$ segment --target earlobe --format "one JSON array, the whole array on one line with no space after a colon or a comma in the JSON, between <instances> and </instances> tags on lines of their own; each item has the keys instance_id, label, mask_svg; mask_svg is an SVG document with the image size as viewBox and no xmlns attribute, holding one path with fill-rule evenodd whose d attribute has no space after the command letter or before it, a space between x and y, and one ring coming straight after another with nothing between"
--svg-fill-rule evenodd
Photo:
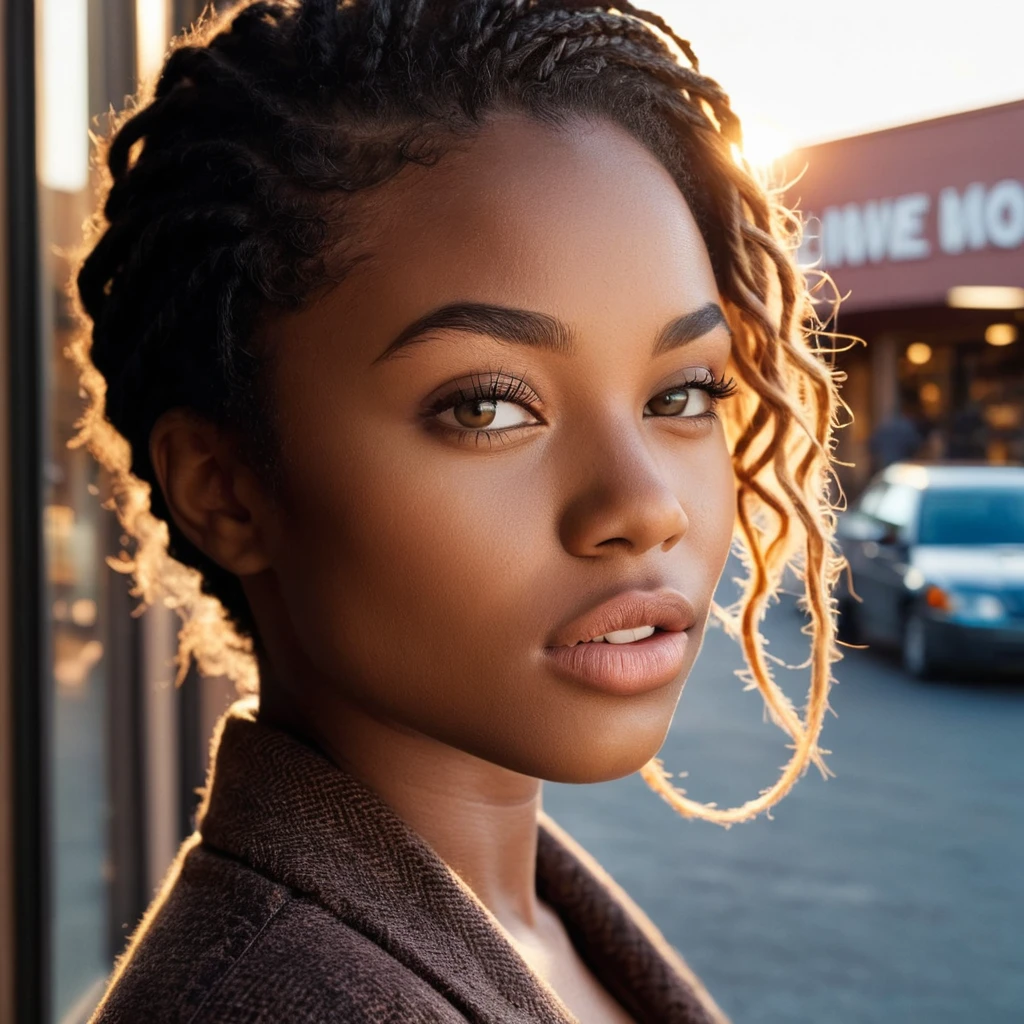
<instances>
[{"instance_id":1,"label":"earlobe","mask_svg":"<svg viewBox=\"0 0 1024 1024\"><path fill-rule=\"evenodd\" d=\"M150 434L150 456L156 477L174 523L191 543L224 569L238 576L252 575L268 568L270 563L264 542L261 519L265 509L256 499L257 491L246 478L252 474L221 427L185 409L174 409L162 414Z\"/></svg>"}]
</instances>

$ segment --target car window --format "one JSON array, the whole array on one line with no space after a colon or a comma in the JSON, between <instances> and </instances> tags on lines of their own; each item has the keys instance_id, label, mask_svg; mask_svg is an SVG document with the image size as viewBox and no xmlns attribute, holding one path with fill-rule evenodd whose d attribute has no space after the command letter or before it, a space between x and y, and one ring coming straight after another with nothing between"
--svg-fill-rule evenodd
<instances>
[{"instance_id":1,"label":"car window","mask_svg":"<svg viewBox=\"0 0 1024 1024\"><path fill-rule=\"evenodd\" d=\"M919 491L906 485L894 484L888 488L880 498L874 515L883 522L904 531L908 527L913 519L917 506Z\"/></svg>"},{"instance_id":2,"label":"car window","mask_svg":"<svg viewBox=\"0 0 1024 1024\"><path fill-rule=\"evenodd\" d=\"M886 482L880 481L869 486L863 494L857 504L856 509L868 515L876 515L878 506L883 496L888 489L889 485Z\"/></svg>"},{"instance_id":3,"label":"car window","mask_svg":"<svg viewBox=\"0 0 1024 1024\"><path fill-rule=\"evenodd\" d=\"M953 545L1008 544L1024 544L1024 489L1007 488L983 490L939 490L926 492L922 505L919 540L921 544Z\"/></svg>"}]
</instances>

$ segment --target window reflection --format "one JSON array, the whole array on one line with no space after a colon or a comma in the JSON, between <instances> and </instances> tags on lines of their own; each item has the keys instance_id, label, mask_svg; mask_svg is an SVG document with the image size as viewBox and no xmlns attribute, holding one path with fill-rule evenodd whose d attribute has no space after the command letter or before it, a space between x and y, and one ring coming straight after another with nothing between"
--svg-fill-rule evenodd
<instances>
[{"instance_id":1,"label":"window reflection","mask_svg":"<svg viewBox=\"0 0 1024 1024\"><path fill-rule=\"evenodd\" d=\"M49 608L49 647L51 700L50 773L52 1012L54 1022L81 1020L98 997L110 968L109 941L112 873L109 825L113 810L110 802L108 754L111 746L108 729L109 661L109 574L102 561L111 548L111 516L98 502L98 467L85 450L66 447L81 409L73 366L62 356L72 328L62 293L70 268L61 252L84 218L88 192L57 191L40 182L43 317L41 342L45 346L44 497L44 607Z\"/></svg>"},{"instance_id":2,"label":"window reflection","mask_svg":"<svg viewBox=\"0 0 1024 1024\"><path fill-rule=\"evenodd\" d=\"M66 296L72 256L81 245L83 224L93 211L97 172L89 167L89 130L105 133L108 107L119 107L135 87L132 62L136 58L159 62L170 34L168 0L140 0L138 22L122 17L135 6L113 6L99 0L36 0L37 170L39 206L40 318L44 373L43 453L44 608L48 610L46 662L51 671L39 684L49 686L49 798L50 962L46 965L53 1024L76 1024L87 1019L102 993L114 959L135 923L133 907L148 900L147 885L137 882L146 851L135 832L125 776L138 777L141 767L124 752L124 730L133 728L126 698L139 683L125 624L130 604L123 581L106 567L104 558L118 552L116 516L103 507L106 484L96 463L85 449L67 447L83 408L76 373L63 354L75 328Z\"/></svg>"}]
</instances>

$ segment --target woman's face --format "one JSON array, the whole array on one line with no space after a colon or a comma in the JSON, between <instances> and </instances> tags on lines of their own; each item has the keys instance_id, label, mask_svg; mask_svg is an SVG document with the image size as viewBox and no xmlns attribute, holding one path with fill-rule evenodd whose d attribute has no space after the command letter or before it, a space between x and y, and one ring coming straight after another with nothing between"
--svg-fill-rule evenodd
<instances>
[{"instance_id":1,"label":"woman's face","mask_svg":"<svg viewBox=\"0 0 1024 1024\"><path fill-rule=\"evenodd\" d=\"M662 164L625 131L605 121L558 130L506 113L432 168L409 166L373 195L367 243L372 257L308 310L275 321L270 340L279 354L274 384L283 457L283 489L267 529L272 586L254 606L279 675L310 674L342 699L405 731L410 729L523 774L562 781L598 781L634 772L659 750L702 638L712 595L728 554L735 512L734 481L727 443L699 383L723 378L731 345L708 255L687 204ZM654 636L632 648L604 643L566 657L575 619L626 592L668 590L684 597L672 628L685 637ZM470 304L424 332L407 333L409 326L450 304ZM563 667L575 657L583 675Z\"/></svg>"}]
</instances>

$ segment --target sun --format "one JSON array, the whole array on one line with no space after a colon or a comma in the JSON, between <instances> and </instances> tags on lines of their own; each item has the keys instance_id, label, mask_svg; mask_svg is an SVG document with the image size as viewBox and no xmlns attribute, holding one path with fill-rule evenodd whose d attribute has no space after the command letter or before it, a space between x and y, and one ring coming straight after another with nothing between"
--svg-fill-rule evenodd
<instances>
[{"instance_id":1,"label":"sun","mask_svg":"<svg viewBox=\"0 0 1024 1024\"><path fill-rule=\"evenodd\" d=\"M755 116L747 119L742 119L743 135L743 144L742 151L748 162L756 168L767 170L794 148L793 142L776 122Z\"/></svg>"}]
</instances>

